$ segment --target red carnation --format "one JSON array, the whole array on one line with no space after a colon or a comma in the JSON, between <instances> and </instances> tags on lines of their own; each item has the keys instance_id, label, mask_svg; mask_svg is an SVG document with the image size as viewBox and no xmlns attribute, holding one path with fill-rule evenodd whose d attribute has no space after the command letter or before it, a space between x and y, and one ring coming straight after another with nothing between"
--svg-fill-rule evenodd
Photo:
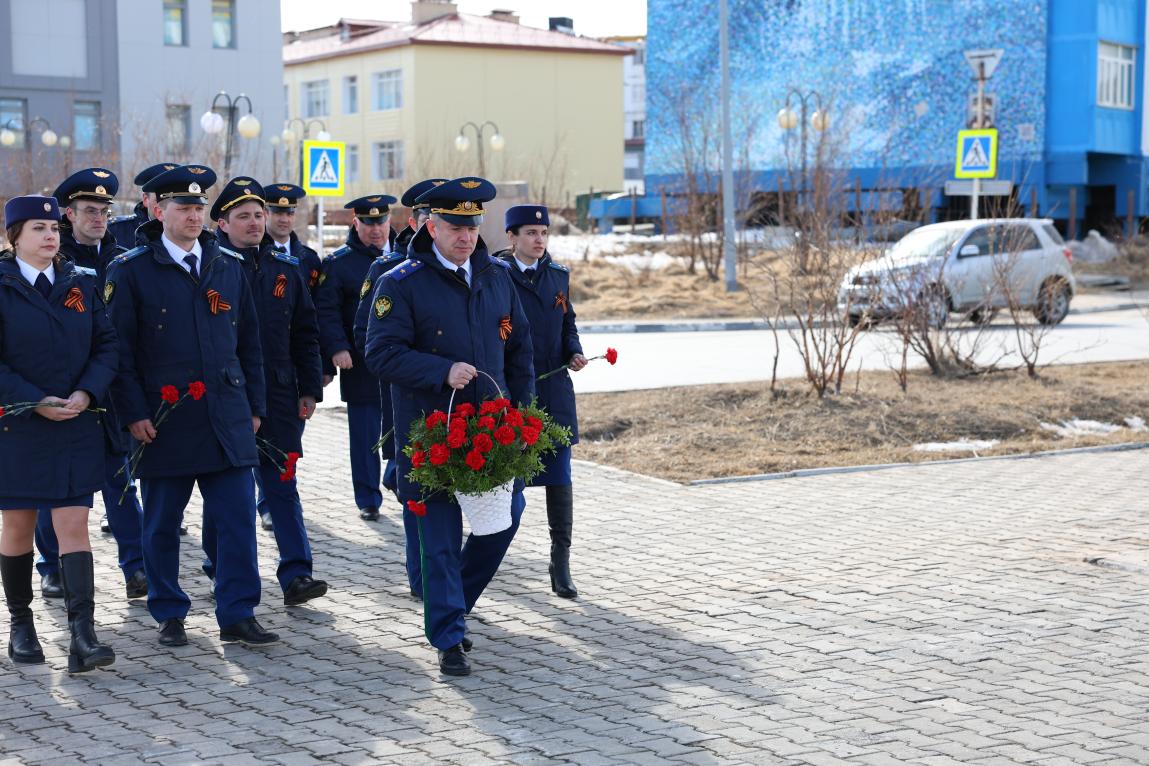
<instances>
[{"instance_id":1,"label":"red carnation","mask_svg":"<svg viewBox=\"0 0 1149 766\"><path fill-rule=\"evenodd\" d=\"M500 409L497 405L495 401L484 401L480 407L479 414L483 415L487 415L495 413Z\"/></svg>"},{"instance_id":2,"label":"red carnation","mask_svg":"<svg viewBox=\"0 0 1149 766\"><path fill-rule=\"evenodd\" d=\"M466 464L474 471L479 471L484 466L486 461L483 455L476 449L472 449L467 455L465 459Z\"/></svg>"},{"instance_id":3,"label":"red carnation","mask_svg":"<svg viewBox=\"0 0 1149 766\"><path fill-rule=\"evenodd\" d=\"M498 398L493 402L497 410L505 410L510 408L511 404L510 400L505 398Z\"/></svg>"},{"instance_id":4,"label":"red carnation","mask_svg":"<svg viewBox=\"0 0 1149 766\"><path fill-rule=\"evenodd\" d=\"M434 410L426 419L425 424L427 429L432 429L441 423L446 423L448 418L447 418L446 414L439 410Z\"/></svg>"},{"instance_id":5,"label":"red carnation","mask_svg":"<svg viewBox=\"0 0 1149 766\"><path fill-rule=\"evenodd\" d=\"M301 453L297 452L288 452L286 455L286 461L288 465L293 466L296 464L301 457Z\"/></svg>"},{"instance_id":6,"label":"red carnation","mask_svg":"<svg viewBox=\"0 0 1149 766\"><path fill-rule=\"evenodd\" d=\"M422 517L426 515L427 509L425 503L412 500L407 500L407 506L411 513L417 516Z\"/></svg>"},{"instance_id":7,"label":"red carnation","mask_svg":"<svg viewBox=\"0 0 1149 766\"><path fill-rule=\"evenodd\" d=\"M524 419L520 411L516 409L508 409L503 416L503 422L508 425L514 427L519 427L523 425Z\"/></svg>"},{"instance_id":8,"label":"red carnation","mask_svg":"<svg viewBox=\"0 0 1149 766\"><path fill-rule=\"evenodd\" d=\"M618 353L616 349L607 347L608 348L604 356L610 365L614 365L616 362L618 357Z\"/></svg>"},{"instance_id":9,"label":"red carnation","mask_svg":"<svg viewBox=\"0 0 1149 766\"><path fill-rule=\"evenodd\" d=\"M444 464L448 461L450 454L450 450L446 444L438 443L431 446L429 457L431 464L436 466Z\"/></svg>"},{"instance_id":10,"label":"red carnation","mask_svg":"<svg viewBox=\"0 0 1149 766\"><path fill-rule=\"evenodd\" d=\"M189 384L188 391L189 395L196 401L200 400L206 392L205 384L201 381L194 381Z\"/></svg>"},{"instance_id":11,"label":"red carnation","mask_svg":"<svg viewBox=\"0 0 1149 766\"><path fill-rule=\"evenodd\" d=\"M0 407L0 417L3 417L5 413L5 411L3 407Z\"/></svg>"},{"instance_id":12,"label":"red carnation","mask_svg":"<svg viewBox=\"0 0 1149 766\"><path fill-rule=\"evenodd\" d=\"M515 432L513 428L509 426L504 425L497 428L494 432L494 439L503 445L507 445L511 443L515 440Z\"/></svg>"},{"instance_id":13,"label":"red carnation","mask_svg":"<svg viewBox=\"0 0 1149 766\"><path fill-rule=\"evenodd\" d=\"M473 443L474 449L475 449L482 453L488 452L494 447L493 442L490 436L486 434L479 434L474 438Z\"/></svg>"},{"instance_id":14,"label":"red carnation","mask_svg":"<svg viewBox=\"0 0 1149 766\"><path fill-rule=\"evenodd\" d=\"M160 392L162 400L172 405L176 404L180 398L180 394L177 388L171 385L166 385L162 387Z\"/></svg>"},{"instance_id":15,"label":"red carnation","mask_svg":"<svg viewBox=\"0 0 1149 766\"><path fill-rule=\"evenodd\" d=\"M484 428L490 431L495 431L495 419L489 415L485 415L479 419L479 428Z\"/></svg>"},{"instance_id":16,"label":"red carnation","mask_svg":"<svg viewBox=\"0 0 1149 766\"><path fill-rule=\"evenodd\" d=\"M538 431L541 432L543 428L543 424L540 419L532 415L527 417L527 423L529 427Z\"/></svg>"},{"instance_id":17,"label":"red carnation","mask_svg":"<svg viewBox=\"0 0 1149 766\"><path fill-rule=\"evenodd\" d=\"M532 445L536 443L540 436L540 430L528 426L523 428L521 433L524 443L528 445Z\"/></svg>"},{"instance_id":18,"label":"red carnation","mask_svg":"<svg viewBox=\"0 0 1149 766\"><path fill-rule=\"evenodd\" d=\"M295 478L295 473L294 468L290 467L280 472L280 482L288 482Z\"/></svg>"},{"instance_id":19,"label":"red carnation","mask_svg":"<svg viewBox=\"0 0 1149 766\"><path fill-rule=\"evenodd\" d=\"M413 467L417 468L422 466L426 459L426 455L425 451L419 450L413 453L411 457L411 462Z\"/></svg>"},{"instance_id":20,"label":"red carnation","mask_svg":"<svg viewBox=\"0 0 1149 766\"><path fill-rule=\"evenodd\" d=\"M452 431L461 431L465 433L467 425L466 420L460 417L456 417L450 421L449 430Z\"/></svg>"},{"instance_id":21,"label":"red carnation","mask_svg":"<svg viewBox=\"0 0 1149 766\"><path fill-rule=\"evenodd\" d=\"M463 446L466 442L466 434L465 429L451 429L447 437L447 445L453 449L457 449Z\"/></svg>"},{"instance_id":22,"label":"red carnation","mask_svg":"<svg viewBox=\"0 0 1149 766\"><path fill-rule=\"evenodd\" d=\"M474 406L470 403L462 403L457 405L454 412L455 415L464 418L469 418L475 415L476 411Z\"/></svg>"}]
</instances>

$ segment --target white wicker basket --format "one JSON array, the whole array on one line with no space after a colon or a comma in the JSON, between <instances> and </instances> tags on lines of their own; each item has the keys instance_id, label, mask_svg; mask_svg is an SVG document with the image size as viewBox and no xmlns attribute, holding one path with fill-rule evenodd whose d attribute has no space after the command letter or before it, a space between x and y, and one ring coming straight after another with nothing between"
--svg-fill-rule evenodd
<instances>
[{"instance_id":1,"label":"white wicker basket","mask_svg":"<svg viewBox=\"0 0 1149 766\"><path fill-rule=\"evenodd\" d=\"M466 516L472 533L477 536L494 534L510 528L512 524L511 512L514 482L513 480L482 494L455 494L455 499Z\"/></svg>"}]
</instances>

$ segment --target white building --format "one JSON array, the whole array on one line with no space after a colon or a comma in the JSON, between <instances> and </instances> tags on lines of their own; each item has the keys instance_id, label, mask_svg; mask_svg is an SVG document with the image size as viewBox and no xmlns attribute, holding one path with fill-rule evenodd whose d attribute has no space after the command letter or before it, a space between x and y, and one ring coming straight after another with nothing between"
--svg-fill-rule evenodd
<instances>
[{"instance_id":1,"label":"white building","mask_svg":"<svg viewBox=\"0 0 1149 766\"><path fill-rule=\"evenodd\" d=\"M624 183L626 192L644 193L646 101L645 55L646 45L645 36L607 38L608 41L633 49L635 53L624 60L624 97L625 125Z\"/></svg>"}]
</instances>

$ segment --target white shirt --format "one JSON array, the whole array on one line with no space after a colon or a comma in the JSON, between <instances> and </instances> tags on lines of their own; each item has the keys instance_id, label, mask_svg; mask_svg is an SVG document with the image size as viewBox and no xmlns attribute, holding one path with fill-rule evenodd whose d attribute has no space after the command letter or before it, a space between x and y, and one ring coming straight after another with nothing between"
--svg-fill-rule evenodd
<instances>
[{"instance_id":1,"label":"white shirt","mask_svg":"<svg viewBox=\"0 0 1149 766\"><path fill-rule=\"evenodd\" d=\"M456 272L460 265L454 263L443 257L438 250L436 245L432 244L433 251L440 264L453 273ZM466 281L469 287L471 284L471 265L469 259L461 265L466 273Z\"/></svg>"},{"instance_id":2,"label":"white shirt","mask_svg":"<svg viewBox=\"0 0 1149 766\"><path fill-rule=\"evenodd\" d=\"M164 233L161 237L161 241L172 259L181 267L191 275L190 266L183 260L189 254L197 256L196 266L198 271L202 272L203 265L202 252L202 247L197 238L190 252L185 250L173 242Z\"/></svg>"},{"instance_id":3,"label":"white shirt","mask_svg":"<svg viewBox=\"0 0 1149 766\"><path fill-rule=\"evenodd\" d=\"M533 271L537 271L538 265L538 260L531 264L527 264L522 261L515 255L514 260L520 271L524 273L529 270Z\"/></svg>"},{"instance_id":4,"label":"white shirt","mask_svg":"<svg viewBox=\"0 0 1149 766\"><path fill-rule=\"evenodd\" d=\"M43 271L37 269L20 258L16 258L21 274L28 282L34 286L39 275L44 273L50 282L54 285L55 278L53 266L51 262Z\"/></svg>"},{"instance_id":5,"label":"white shirt","mask_svg":"<svg viewBox=\"0 0 1149 766\"><path fill-rule=\"evenodd\" d=\"M289 252L290 248L290 239L284 242L280 242L273 239L276 249L277 249L285 253Z\"/></svg>"}]
</instances>

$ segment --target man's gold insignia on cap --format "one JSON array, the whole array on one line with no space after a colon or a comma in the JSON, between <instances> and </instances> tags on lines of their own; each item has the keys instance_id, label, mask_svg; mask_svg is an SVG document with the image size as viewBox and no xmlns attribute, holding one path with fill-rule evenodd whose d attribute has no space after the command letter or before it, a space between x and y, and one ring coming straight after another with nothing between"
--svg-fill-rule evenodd
<instances>
[{"instance_id":1,"label":"man's gold insignia on cap","mask_svg":"<svg viewBox=\"0 0 1149 766\"><path fill-rule=\"evenodd\" d=\"M283 206L290 205L290 200L285 197L280 197L278 201L278 205Z\"/></svg>"},{"instance_id":2,"label":"man's gold insignia on cap","mask_svg":"<svg viewBox=\"0 0 1149 766\"><path fill-rule=\"evenodd\" d=\"M94 190L94 193L103 195L107 193L106 188L101 185L97 185Z\"/></svg>"},{"instance_id":3,"label":"man's gold insignia on cap","mask_svg":"<svg viewBox=\"0 0 1149 766\"><path fill-rule=\"evenodd\" d=\"M162 166L165 168L163 169L168 170L172 170L176 168L178 166L174 165L167 164Z\"/></svg>"},{"instance_id":4,"label":"man's gold insignia on cap","mask_svg":"<svg viewBox=\"0 0 1149 766\"><path fill-rule=\"evenodd\" d=\"M436 181L432 181L433 185L436 187L443 185L447 181L438 180L434 180Z\"/></svg>"},{"instance_id":5,"label":"man's gold insignia on cap","mask_svg":"<svg viewBox=\"0 0 1149 766\"><path fill-rule=\"evenodd\" d=\"M376 196L378 197L373 197L367 198L367 201L372 203L376 203L380 201L381 197Z\"/></svg>"},{"instance_id":6,"label":"man's gold insignia on cap","mask_svg":"<svg viewBox=\"0 0 1149 766\"><path fill-rule=\"evenodd\" d=\"M244 195L253 195L253 192L249 189L244 189Z\"/></svg>"},{"instance_id":7,"label":"man's gold insignia on cap","mask_svg":"<svg viewBox=\"0 0 1149 766\"><path fill-rule=\"evenodd\" d=\"M379 209L375 207L371 207L369 211L369 215L372 216L376 216L380 215Z\"/></svg>"},{"instance_id":8,"label":"man's gold insignia on cap","mask_svg":"<svg viewBox=\"0 0 1149 766\"><path fill-rule=\"evenodd\" d=\"M197 183L193 182L189 184L188 190L190 193L197 194L201 193L201 186Z\"/></svg>"},{"instance_id":9,"label":"man's gold insignia on cap","mask_svg":"<svg viewBox=\"0 0 1149 766\"><path fill-rule=\"evenodd\" d=\"M463 202L462 206L464 210L470 210L474 207L474 203L468 200L468 201Z\"/></svg>"},{"instance_id":10,"label":"man's gold insignia on cap","mask_svg":"<svg viewBox=\"0 0 1149 766\"><path fill-rule=\"evenodd\" d=\"M199 175L203 174L207 172L206 168L196 167L189 167L188 169L192 174Z\"/></svg>"},{"instance_id":11,"label":"man's gold insignia on cap","mask_svg":"<svg viewBox=\"0 0 1149 766\"><path fill-rule=\"evenodd\" d=\"M93 175L97 177L102 179L110 177L111 174L107 172L97 170L93 171Z\"/></svg>"},{"instance_id":12,"label":"man's gold insignia on cap","mask_svg":"<svg viewBox=\"0 0 1149 766\"><path fill-rule=\"evenodd\" d=\"M281 185L277 187L280 191L286 192L292 190L292 186L288 185Z\"/></svg>"},{"instance_id":13,"label":"man's gold insignia on cap","mask_svg":"<svg viewBox=\"0 0 1149 766\"><path fill-rule=\"evenodd\" d=\"M250 180L244 179L236 179L233 183L237 186L243 187L247 186L251 183Z\"/></svg>"},{"instance_id":14,"label":"man's gold insignia on cap","mask_svg":"<svg viewBox=\"0 0 1149 766\"><path fill-rule=\"evenodd\" d=\"M460 184L463 188L468 189L473 189L478 188L482 183L478 181L465 181Z\"/></svg>"}]
</instances>

